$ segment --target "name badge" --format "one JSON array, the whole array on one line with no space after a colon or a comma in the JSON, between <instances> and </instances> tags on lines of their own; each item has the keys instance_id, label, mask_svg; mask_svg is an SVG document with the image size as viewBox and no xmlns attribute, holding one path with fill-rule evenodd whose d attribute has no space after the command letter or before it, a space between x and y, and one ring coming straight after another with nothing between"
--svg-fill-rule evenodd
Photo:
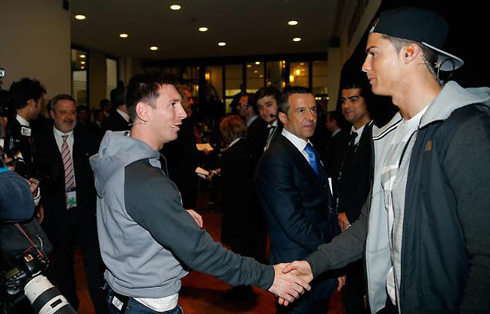
<instances>
[{"instance_id":1,"label":"name badge","mask_svg":"<svg viewBox=\"0 0 490 314\"><path fill-rule=\"evenodd\" d=\"M21 135L26 136L31 136L31 129L28 127L22 126L21 129Z\"/></svg>"},{"instance_id":2,"label":"name badge","mask_svg":"<svg viewBox=\"0 0 490 314\"><path fill-rule=\"evenodd\" d=\"M72 188L66 192L67 196L67 209L70 209L77 206L76 189L77 188Z\"/></svg>"}]
</instances>

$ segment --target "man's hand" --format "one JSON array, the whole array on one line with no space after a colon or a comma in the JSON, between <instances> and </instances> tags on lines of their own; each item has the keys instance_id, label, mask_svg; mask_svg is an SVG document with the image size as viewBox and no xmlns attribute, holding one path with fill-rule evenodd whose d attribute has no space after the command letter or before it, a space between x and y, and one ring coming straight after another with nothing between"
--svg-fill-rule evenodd
<instances>
[{"instance_id":1,"label":"man's hand","mask_svg":"<svg viewBox=\"0 0 490 314\"><path fill-rule=\"evenodd\" d=\"M338 286L337 291L339 291L340 292L345 285L346 281L346 277L345 275L337 278L338 282Z\"/></svg>"},{"instance_id":2,"label":"man's hand","mask_svg":"<svg viewBox=\"0 0 490 314\"><path fill-rule=\"evenodd\" d=\"M44 209L43 205L40 205L37 211L36 216L38 220L39 224L41 224L44 219Z\"/></svg>"},{"instance_id":3,"label":"man's hand","mask_svg":"<svg viewBox=\"0 0 490 314\"><path fill-rule=\"evenodd\" d=\"M34 178L29 178L29 181L28 179L30 189L33 196L34 197L36 197L38 193L39 180L38 180Z\"/></svg>"},{"instance_id":4,"label":"man's hand","mask_svg":"<svg viewBox=\"0 0 490 314\"><path fill-rule=\"evenodd\" d=\"M345 212L343 213L339 213L338 216L338 220L341 231L343 232L351 225L345 213Z\"/></svg>"},{"instance_id":5,"label":"man's hand","mask_svg":"<svg viewBox=\"0 0 490 314\"><path fill-rule=\"evenodd\" d=\"M300 295L304 293L305 289L310 290L311 288L305 280L290 273L284 272L284 267L288 264L283 263L281 264L273 265L275 273L274 281L272 285L269 289L269 291L279 297L279 304L286 306L291 302L300 297Z\"/></svg>"},{"instance_id":6,"label":"man's hand","mask_svg":"<svg viewBox=\"0 0 490 314\"><path fill-rule=\"evenodd\" d=\"M202 216L198 214L198 213L193 210L186 210L192 217L196 222L199 227L202 228L203 228L203 221Z\"/></svg>"}]
</instances>

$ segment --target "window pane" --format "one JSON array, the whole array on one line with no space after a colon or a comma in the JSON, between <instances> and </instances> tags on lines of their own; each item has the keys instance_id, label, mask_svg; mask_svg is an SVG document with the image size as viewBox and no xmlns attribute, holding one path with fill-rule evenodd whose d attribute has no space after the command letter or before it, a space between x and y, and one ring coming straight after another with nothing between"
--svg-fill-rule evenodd
<instances>
[{"instance_id":1,"label":"window pane","mask_svg":"<svg viewBox=\"0 0 490 314\"><path fill-rule=\"evenodd\" d=\"M72 96L76 101L78 105L83 105L87 106L87 76L88 56L88 52L78 49L71 49L72 61Z\"/></svg>"},{"instance_id":2,"label":"window pane","mask_svg":"<svg viewBox=\"0 0 490 314\"><path fill-rule=\"evenodd\" d=\"M106 86L107 84L106 91L106 98L110 100L110 94L111 90L117 87L117 61L113 59L110 58L106 58L106 70L107 68L106 77Z\"/></svg>"},{"instance_id":3,"label":"window pane","mask_svg":"<svg viewBox=\"0 0 490 314\"><path fill-rule=\"evenodd\" d=\"M290 65L290 85L293 86L299 86L308 87L309 85L309 79L308 66L308 62L291 62Z\"/></svg>"},{"instance_id":4,"label":"window pane","mask_svg":"<svg viewBox=\"0 0 490 314\"><path fill-rule=\"evenodd\" d=\"M246 66L247 89L247 92L254 93L260 88L264 86L264 67L263 63L259 62L254 62L252 63L247 63Z\"/></svg>"},{"instance_id":5,"label":"window pane","mask_svg":"<svg viewBox=\"0 0 490 314\"><path fill-rule=\"evenodd\" d=\"M226 69L225 74L226 78L225 83L226 88L225 92L225 96L233 96L240 92L240 85L241 85L243 81L242 76L242 65L226 65Z\"/></svg>"},{"instance_id":6,"label":"window pane","mask_svg":"<svg viewBox=\"0 0 490 314\"><path fill-rule=\"evenodd\" d=\"M266 84L267 86L271 85L275 87L280 90L285 87L284 77L285 67L285 61L275 61L273 62L268 62L266 63L267 73Z\"/></svg>"},{"instance_id":7,"label":"window pane","mask_svg":"<svg viewBox=\"0 0 490 314\"><path fill-rule=\"evenodd\" d=\"M223 75L222 70L223 72L223 67L221 66L207 66L206 69L205 77L208 89L209 89L209 95L213 95L217 96L217 99L221 100L223 97Z\"/></svg>"},{"instance_id":8,"label":"window pane","mask_svg":"<svg viewBox=\"0 0 490 314\"><path fill-rule=\"evenodd\" d=\"M328 70L327 65L327 61L315 61L313 62L312 71L313 71L312 76L312 85L313 93L316 95L327 95L328 93L327 87L328 83L327 74Z\"/></svg>"}]
</instances>

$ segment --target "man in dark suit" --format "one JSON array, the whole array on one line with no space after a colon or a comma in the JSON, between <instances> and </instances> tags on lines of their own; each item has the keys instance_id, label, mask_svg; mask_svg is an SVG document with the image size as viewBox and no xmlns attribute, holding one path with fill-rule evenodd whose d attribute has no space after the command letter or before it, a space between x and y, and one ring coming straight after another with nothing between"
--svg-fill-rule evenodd
<instances>
[{"instance_id":1,"label":"man in dark suit","mask_svg":"<svg viewBox=\"0 0 490 314\"><path fill-rule=\"evenodd\" d=\"M196 138L194 134L194 130L195 124L192 115L191 107L194 103L191 92L189 87L180 84L177 89L182 98L182 105L188 117L183 120L179 130L177 139L169 143L162 148L161 152L166 158L166 170L165 163L162 163L164 172L168 170L169 178L174 181L180 190L182 197L183 207L187 209L196 209L197 204L198 182L198 177L195 171L198 166L201 166L208 151L201 151L196 148Z\"/></svg>"},{"instance_id":2,"label":"man in dark suit","mask_svg":"<svg viewBox=\"0 0 490 314\"><path fill-rule=\"evenodd\" d=\"M281 132L282 126L278 118L278 106L277 101L281 93L274 87L270 86L260 88L254 95L253 100L253 105L258 112L259 116L263 121L267 123L267 132L265 133L267 136L264 148L264 151L268 149L272 141L274 141Z\"/></svg>"},{"instance_id":3,"label":"man in dark suit","mask_svg":"<svg viewBox=\"0 0 490 314\"><path fill-rule=\"evenodd\" d=\"M78 309L79 301L76 294L75 277L73 265L75 244L78 244L82 252L90 294L97 313L103 313L107 310L104 297L102 273L102 263L99 251L96 226L95 209L95 203L96 199L93 174L88 161L89 157L97 152L98 146L95 135L80 127L75 128L77 122L75 101L71 96L62 94L54 97L51 101L50 115L55 124L42 131L36 139L36 148L40 165L42 202L45 208L45 220L46 230L54 246L53 252L55 260L54 267L60 291L74 308Z\"/></svg>"},{"instance_id":4,"label":"man in dark suit","mask_svg":"<svg viewBox=\"0 0 490 314\"><path fill-rule=\"evenodd\" d=\"M344 127L343 129L341 123L344 119L341 112L334 111L327 112L325 125L330 134L325 142L325 145L320 152L322 158L326 163L325 167L329 177L336 179L340 170L339 170L346 148L344 144L348 139L349 133Z\"/></svg>"},{"instance_id":5,"label":"man in dark suit","mask_svg":"<svg viewBox=\"0 0 490 314\"><path fill-rule=\"evenodd\" d=\"M344 231L359 217L361 209L367 198L370 190L371 138L372 123L368 105L372 95L365 75L358 78L354 77L349 81L343 83L341 93L342 112L347 122L352 124L349 135L342 140L341 144L343 153L337 178L333 178L336 183L333 184L340 228ZM365 291L363 259L348 265L346 269L346 283L343 289L343 298L347 314L368 313L364 299Z\"/></svg>"},{"instance_id":6,"label":"man in dark suit","mask_svg":"<svg viewBox=\"0 0 490 314\"><path fill-rule=\"evenodd\" d=\"M257 165L259 159L263 152L264 147L266 143L268 131L266 122L258 117L256 109L252 103L254 95L250 93L245 93L240 99L237 108L240 116L244 119L248 129L247 140L250 146L250 153L252 157L253 166Z\"/></svg>"},{"instance_id":7,"label":"man in dark suit","mask_svg":"<svg viewBox=\"0 0 490 314\"><path fill-rule=\"evenodd\" d=\"M111 101L113 112L107 117L103 121L102 126L104 130L119 131L125 131L130 129L130 118L125 101L125 92L124 87L119 87L111 91Z\"/></svg>"},{"instance_id":8,"label":"man in dark suit","mask_svg":"<svg viewBox=\"0 0 490 314\"><path fill-rule=\"evenodd\" d=\"M283 130L262 157L256 169L255 180L261 206L265 213L270 233L270 263L293 261L307 256L317 248L321 243L330 241L336 233L337 222L333 209L332 198L321 161L312 146L309 140L314 133L317 120L317 105L313 95L307 88L294 86L284 90L279 100L279 118L283 125ZM295 303L286 308L278 306L277 313L326 313L328 306L328 298L334 291L337 285L334 279L323 277L312 284L312 290Z\"/></svg>"}]
</instances>

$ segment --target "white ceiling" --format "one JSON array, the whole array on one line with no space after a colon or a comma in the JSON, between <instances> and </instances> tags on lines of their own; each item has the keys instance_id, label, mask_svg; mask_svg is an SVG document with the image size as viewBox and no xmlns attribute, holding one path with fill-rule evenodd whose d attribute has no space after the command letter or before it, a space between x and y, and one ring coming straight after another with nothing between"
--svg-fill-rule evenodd
<instances>
[{"instance_id":1,"label":"white ceiling","mask_svg":"<svg viewBox=\"0 0 490 314\"><path fill-rule=\"evenodd\" d=\"M156 60L275 54L296 53L326 52L332 39L338 37L339 1L335 0L71 0L72 27L72 42L83 47L96 49L117 57L130 57ZM78 21L73 17L77 14L87 15L86 21ZM182 10L173 11L168 8L172 4L182 5ZM299 20L298 26L286 25L289 20ZM204 33L197 31L200 26L207 26L210 30ZM125 39L118 38L119 33L128 33L129 37ZM220 41L224 41L228 44L224 48L216 45ZM149 51L151 45L159 46L159 51ZM302 42L292 42L293 37L302 37Z\"/></svg>"}]
</instances>

